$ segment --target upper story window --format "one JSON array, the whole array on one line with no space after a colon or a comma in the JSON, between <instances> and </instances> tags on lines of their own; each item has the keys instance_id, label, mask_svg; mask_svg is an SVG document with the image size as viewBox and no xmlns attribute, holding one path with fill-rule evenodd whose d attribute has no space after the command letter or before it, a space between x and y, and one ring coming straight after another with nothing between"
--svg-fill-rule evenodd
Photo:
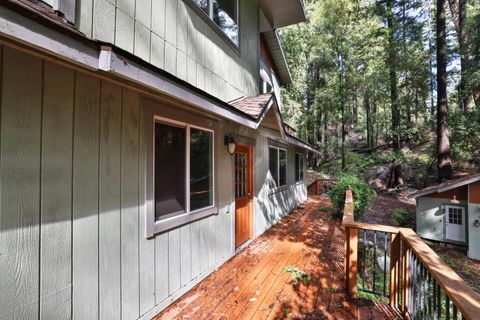
<instances>
[{"instance_id":1,"label":"upper story window","mask_svg":"<svg viewBox=\"0 0 480 320\"><path fill-rule=\"evenodd\" d=\"M276 187L280 187L286 185L287 167L287 150L279 148L273 146L269 146L269 170L276 184Z\"/></svg>"},{"instance_id":2,"label":"upper story window","mask_svg":"<svg viewBox=\"0 0 480 320\"><path fill-rule=\"evenodd\" d=\"M186 0L187 2L191 2L195 5L193 7L199 8L201 12L209 18L223 33L237 48L239 43L238 13L239 11L238 0Z\"/></svg>"}]
</instances>

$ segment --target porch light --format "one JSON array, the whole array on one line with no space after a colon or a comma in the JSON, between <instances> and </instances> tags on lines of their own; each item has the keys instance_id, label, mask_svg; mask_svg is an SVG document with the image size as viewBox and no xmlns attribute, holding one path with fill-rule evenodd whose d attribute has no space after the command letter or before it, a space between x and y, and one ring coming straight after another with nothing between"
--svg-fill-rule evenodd
<instances>
[{"instance_id":1,"label":"porch light","mask_svg":"<svg viewBox=\"0 0 480 320\"><path fill-rule=\"evenodd\" d=\"M236 143L233 138L233 136L225 136L224 139L224 143L227 147L227 149L230 155L232 155L235 153L236 149Z\"/></svg>"},{"instance_id":2,"label":"porch light","mask_svg":"<svg viewBox=\"0 0 480 320\"><path fill-rule=\"evenodd\" d=\"M453 197L450 201L451 203L458 204L461 202L457 200L456 195L453 195Z\"/></svg>"}]
</instances>

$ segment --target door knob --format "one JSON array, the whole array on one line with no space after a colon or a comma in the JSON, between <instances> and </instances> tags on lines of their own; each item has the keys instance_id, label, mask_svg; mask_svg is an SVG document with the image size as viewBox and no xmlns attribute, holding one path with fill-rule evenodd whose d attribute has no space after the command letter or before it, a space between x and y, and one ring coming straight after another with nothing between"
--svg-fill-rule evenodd
<instances>
[{"instance_id":1,"label":"door knob","mask_svg":"<svg viewBox=\"0 0 480 320\"><path fill-rule=\"evenodd\" d=\"M250 191L248 194L248 198L251 202L252 199Z\"/></svg>"}]
</instances>

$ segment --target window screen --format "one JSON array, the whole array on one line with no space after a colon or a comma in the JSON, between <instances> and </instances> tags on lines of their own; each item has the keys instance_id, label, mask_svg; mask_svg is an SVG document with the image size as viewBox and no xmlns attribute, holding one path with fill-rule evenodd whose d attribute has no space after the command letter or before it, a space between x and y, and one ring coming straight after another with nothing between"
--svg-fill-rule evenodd
<instances>
[{"instance_id":1,"label":"window screen","mask_svg":"<svg viewBox=\"0 0 480 320\"><path fill-rule=\"evenodd\" d=\"M269 150L269 170L276 185L278 186L278 149L270 147Z\"/></svg>"},{"instance_id":2,"label":"window screen","mask_svg":"<svg viewBox=\"0 0 480 320\"><path fill-rule=\"evenodd\" d=\"M304 179L304 155L298 154L296 154L295 157L295 181L303 181Z\"/></svg>"},{"instance_id":3,"label":"window screen","mask_svg":"<svg viewBox=\"0 0 480 320\"><path fill-rule=\"evenodd\" d=\"M287 162L287 154L286 150L279 149L279 186L283 186L286 185Z\"/></svg>"},{"instance_id":4,"label":"window screen","mask_svg":"<svg viewBox=\"0 0 480 320\"><path fill-rule=\"evenodd\" d=\"M190 211L192 211L213 205L213 173L212 166L213 160L212 143L213 133L199 129L191 128L190 143Z\"/></svg>"},{"instance_id":5,"label":"window screen","mask_svg":"<svg viewBox=\"0 0 480 320\"><path fill-rule=\"evenodd\" d=\"M155 216L156 220L162 219L186 212L185 202L186 198L185 182L186 176L185 170L186 152L186 128L156 122L155 127Z\"/></svg>"}]
</instances>

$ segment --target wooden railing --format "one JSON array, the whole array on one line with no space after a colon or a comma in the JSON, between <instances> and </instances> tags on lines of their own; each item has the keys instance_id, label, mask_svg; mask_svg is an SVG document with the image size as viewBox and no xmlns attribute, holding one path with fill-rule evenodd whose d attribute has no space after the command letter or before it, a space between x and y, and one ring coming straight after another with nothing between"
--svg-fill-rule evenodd
<instances>
[{"instance_id":1,"label":"wooden railing","mask_svg":"<svg viewBox=\"0 0 480 320\"><path fill-rule=\"evenodd\" d=\"M311 195L319 195L325 192L330 190L335 186L338 181L338 179L328 178L317 178L317 179L307 186L308 194Z\"/></svg>"},{"instance_id":2,"label":"wooden railing","mask_svg":"<svg viewBox=\"0 0 480 320\"><path fill-rule=\"evenodd\" d=\"M345 238L345 288L350 295L355 296L359 290L388 297L390 306L400 311L405 318L416 319L480 319L480 296L469 287L465 283L412 229L391 227L382 225L355 222L352 191L346 191L343 219L343 223ZM365 288L363 277L358 272L372 271L366 266L370 250L373 252L373 290ZM369 249L373 246L378 246L378 238L384 242L379 245L385 250L380 250L379 254L383 254L384 278L379 280L374 277L378 265L377 248ZM383 290L379 290L374 286L383 283ZM373 242L366 239L373 234ZM357 279L361 280L357 287Z\"/></svg>"}]
</instances>

